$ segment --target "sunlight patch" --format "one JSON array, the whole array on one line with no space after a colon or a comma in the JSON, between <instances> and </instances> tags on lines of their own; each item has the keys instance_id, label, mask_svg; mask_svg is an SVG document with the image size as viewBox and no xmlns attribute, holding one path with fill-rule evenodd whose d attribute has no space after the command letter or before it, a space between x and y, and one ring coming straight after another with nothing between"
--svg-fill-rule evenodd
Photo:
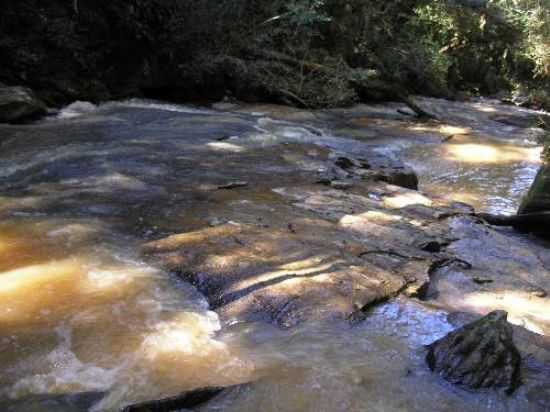
<instances>
[{"instance_id":1,"label":"sunlight patch","mask_svg":"<svg viewBox=\"0 0 550 412\"><path fill-rule=\"evenodd\" d=\"M383 202L385 207L394 209L397 208L401 208L412 205L418 204L428 206L432 206L432 201L426 197L419 193L413 192L408 193L398 194L397 195L385 198Z\"/></svg>"},{"instance_id":2,"label":"sunlight patch","mask_svg":"<svg viewBox=\"0 0 550 412\"><path fill-rule=\"evenodd\" d=\"M505 146L469 143L470 144L451 144L446 147L447 152L446 157L450 160L468 163L503 163L529 161L530 162L540 162L540 147L527 148L523 148L512 146Z\"/></svg>"},{"instance_id":3,"label":"sunlight patch","mask_svg":"<svg viewBox=\"0 0 550 412\"><path fill-rule=\"evenodd\" d=\"M396 222L402 220L402 216L393 215L389 213L378 211L370 211L357 215L346 215L340 220L340 224L344 226L352 226L354 223L359 222L366 220L377 223L389 223Z\"/></svg>"},{"instance_id":4,"label":"sunlight patch","mask_svg":"<svg viewBox=\"0 0 550 412\"><path fill-rule=\"evenodd\" d=\"M500 309L507 311L509 314L509 321L514 324L525 327L527 329L539 334L546 335L550 332L550 300L542 298L537 298L526 292L516 291L506 291L499 293L474 293L470 294L465 297L465 303L479 309L489 310Z\"/></svg>"},{"instance_id":5,"label":"sunlight patch","mask_svg":"<svg viewBox=\"0 0 550 412\"><path fill-rule=\"evenodd\" d=\"M66 260L31 266L2 273L0 273L0 295L14 294L48 285L51 282L71 278L74 274L79 272L82 268L80 263L74 259L68 259Z\"/></svg>"},{"instance_id":6,"label":"sunlight patch","mask_svg":"<svg viewBox=\"0 0 550 412\"><path fill-rule=\"evenodd\" d=\"M206 144L208 147L217 151L220 151L236 153L241 153L245 151L245 148L235 144L226 142L211 142Z\"/></svg>"},{"instance_id":7,"label":"sunlight patch","mask_svg":"<svg viewBox=\"0 0 550 412\"><path fill-rule=\"evenodd\" d=\"M470 134L472 130L471 128L461 127L450 125L431 125L418 125L410 126L409 129L414 131L423 132L436 132L450 136L455 135L466 135Z\"/></svg>"}]
</instances>

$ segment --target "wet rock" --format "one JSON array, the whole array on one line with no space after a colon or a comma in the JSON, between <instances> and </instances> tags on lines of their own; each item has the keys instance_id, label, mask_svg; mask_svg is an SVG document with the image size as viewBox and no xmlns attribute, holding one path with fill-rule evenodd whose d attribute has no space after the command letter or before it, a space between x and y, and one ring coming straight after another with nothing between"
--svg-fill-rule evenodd
<instances>
[{"instance_id":1,"label":"wet rock","mask_svg":"<svg viewBox=\"0 0 550 412\"><path fill-rule=\"evenodd\" d=\"M331 181L330 184L331 187L338 190L347 190L352 188L353 187L353 183L345 181L341 181L335 180L337 181Z\"/></svg>"},{"instance_id":2,"label":"wet rock","mask_svg":"<svg viewBox=\"0 0 550 412\"><path fill-rule=\"evenodd\" d=\"M0 122L4 122L8 123L21 121L30 117L40 115L46 113L46 106L34 94L30 89L23 87L0 87Z\"/></svg>"},{"instance_id":3,"label":"wet rock","mask_svg":"<svg viewBox=\"0 0 550 412\"><path fill-rule=\"evenodd\" d=\"M228 222L224 220L216 217L213 218L208 220L208 223L210 227L214 227L223 225L224 224Z\"/></svg>"},{"instance_id":4,"label":"wet rock","mask_svg":"<svg viewBox=\"0 0 550 412\"><path fill-rule=\"evenodd\" d=\"M218 186L218 189L232 189L244 187L248 186L248 182L244 181L234 181Z\"/></svg>"},{"instance_id":5,"label":"wet rock","mask_svg":"<svg viewBox=\"0 0 550 412\"><path fill-rule=\"evenodd\" d=\"M404 167L402 168L395 168L384 170L378 171L370 176L377 181L381 181L398 186L414 190L418 190L418 186L419 182L418 177L414 171L409 168Z\"/></svg>"},{"instance_id":6,"label":"wet rock","mask_svg":"<svg viewBox=\"0 0 550 412\"><path fill-rule=\"evenodd\" d=\"M539 287L533 286L535 287L531 287L527 290L530 295L535 297L542 298L546 298L548 295L548 293L543 289Z\"/></svg>"},{"instance_id":7,"label":"wet rock","mask_svg":"<svg viewBox=\"0 0 550 412\"><path fill-rule=\"evenodd\" d=\"M366 307L372 302L379 302L389 296L395 296L408 282L403 276L393 271L393 262L374 262L365 266L366 259L359 258L345 251L348 247L346 231L333 224L320 219L310 220L296 220L289 224L282 215L266 217L264 221L283 221L279 228L276 224L269 228L252 225L226 225L178 235L152 242L145 246L145 251L160 260L163 266L193 284L209 301L212 309L217 311L222 320L231 319L271 322L285 328L292 327L305 321L337 318L345 319L358 308Z\"/></svg>"},{"instance_id":8,"label":"wet rock","mask_svg":"<svg viewBox=\"0 0 550 412\"><path fill-rule=\"evenodd\" d=\"M541 167L534 181L528 194L522 203L517 214L524 214L545 211L550 211L550 165L547 164Z\"/></svg>"},{"instance_id":9,"label":"wet rock","mask_svg":"<svg viewBox=\"0 0 550 412\"><path fill-rule=\"evenodd\" d=\"M436 372L448 381L471 389L492 388L501 388L508 394L513 393L521 383L520 378L520 370L521 358L518 350L514 344L512 327L507 321L507 313L503 311L495 311L484 317L463 327L428 346L428 352L426 360L431 370Z\"/></svg>"},{"instance_id":10,"label":"wet rock","mask_svg":"<svg viewBox=\"0 0 550 412\"><path fill-rule=\"evenodd\" d=\"M489 284L494 282L493 279L487 278L479 277L475 276L477 277L473 277L472 279L475 283L480 285Z\"/></svg>"},{"instance_id":11,"label":"wet rock","mask_svg":"<svg viewBox=\"0 0 550 412\"><path fill-rule=\"evenodd\" d=\"M539 219L528 219L515 225L519 229L547 236L550 236L550 230L548 227L549 215L544 214L550 211L550 164L544 164L540 169L527 195L523 200L518 211L518 216L538 214Z\"/></svg>"},{"instance_id":12,"label":"wet rock","mask_svg":"<svg viewBox=\"0 0 550 412\"><path fill-rule=\"evenodd\" d=\"M532 114L507 114L506 115L502 114L490 117L492 121L498 122L503 124L520 128L528 128L537 126L538 122L538 117L536 114Z\"/></svg>"},{"instance_id":13,"label":"wet rock","mask_svg":"<svg viewBox=\"0 0 550 412\"><path fill-rule=\"evenodd\" d=\"M127 406L121 410L123 412L164 412L181 411L201 405L211 400L224 392L225 390L231 388L217 388L208 388L200 389L189 392L185 392L177 396L156 400L148 401Z\"/></svg>"},{"instance_id":14,"label":"wet rock","mask_svg":"<svg viewBox=\"0 0 550 412\"><path fill-rule=\"evenodd\" d=\"M351 158L343 156L341 156L336 159L335 164L337 166L345 170L347 169L360 168L369 168L368 164L364 163L361 162L356 159Z\"/></svg>"},{"instance_id":15,"label":"wet rock","mask_svg":"<svg viewBox=\"0 0 550 412\"><path fill-rule=\"evenodd\" d=\"M347 173L348 176L360 178L366 180L380 181L406 188L414 190L418 190L418 177L414 171L410 168L405 166L401 161L374 153L364 158L357 159L346 156L340 156L335 159L334 164L343 172ZM334 177L332 180L338 179L338 177Z\"/></svg>"}]
</instances>

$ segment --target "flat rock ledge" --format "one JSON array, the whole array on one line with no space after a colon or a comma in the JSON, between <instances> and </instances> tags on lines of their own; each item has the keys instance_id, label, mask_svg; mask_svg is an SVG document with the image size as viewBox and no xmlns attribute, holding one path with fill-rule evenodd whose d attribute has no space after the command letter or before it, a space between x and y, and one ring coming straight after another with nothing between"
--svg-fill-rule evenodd
<instances>
[{"instance_id":1,"label":"flat rock ledge","mask_svg":"<svg viewBox=\"0 0 550 412\"><path fill-rule=\"evenodd\" d=\"M520 372L521 359L520 354L513 341L513 331L511 326L507 321L507 311L494 311L486 316L451 333L428 346L428 352L426 360L431 370L436 372L449 382L472 389L492 388L503 389L509 396L521 385Z\"/></svg>"}]
</instances>

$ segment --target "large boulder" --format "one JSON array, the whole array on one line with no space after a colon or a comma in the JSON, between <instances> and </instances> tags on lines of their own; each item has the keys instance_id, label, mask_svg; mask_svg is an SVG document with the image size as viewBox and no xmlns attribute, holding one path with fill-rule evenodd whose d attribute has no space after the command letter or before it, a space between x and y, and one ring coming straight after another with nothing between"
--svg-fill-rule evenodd
<instances>
[{"instance_id":1,"label":"large boulder","mask_svg":"<svg viewBox=\"0 0 550 412\"><path fill-rule=\"evenodd\" d=\"M518 211L519 223L514 225L518 229L545 236L550 236L550 228L548 224L550 221L550 164L546 163L540 169L528 193L523 200Z\"/></svg>"},{"instance_id":2,"label":"large boulder","mask_svg":"<svg viewBox=\"0 0 550 412\"><path fill-rule=\"evenodd\" d=\"M453 332L428 346L427 363L431 370L437 372L444 378L452 383L472 389L491 388L499 388L511 395L520 384L520 370L521 358L518 350L514 344L512 327L507 321L507 313L503 311L494 311L488 315Z\"/></svg>"},{"instance_id":3,"label":"large boulder","mask_svg":"<svg viewBox=\"0 0 550 412\"><path fill-rule=\"evenodd\" d=\"M537 212L550 212L550 164L545 164L540 169L528 193L521 203L518 213L520 215Z\"/></svg>"},{"instance_id":4,"label":"large boulder","mask_svg":"<svg viewBox=\"0 0 550 412\"><path fill-rule=\"evenodd\" d=\"M33 116L37 116L46 113L46 107L44 103L38 99L30 89L17 86L19 87L0 87L0 123L4 122L5 123L17 122Z\"/></svg>"}]
</instances>

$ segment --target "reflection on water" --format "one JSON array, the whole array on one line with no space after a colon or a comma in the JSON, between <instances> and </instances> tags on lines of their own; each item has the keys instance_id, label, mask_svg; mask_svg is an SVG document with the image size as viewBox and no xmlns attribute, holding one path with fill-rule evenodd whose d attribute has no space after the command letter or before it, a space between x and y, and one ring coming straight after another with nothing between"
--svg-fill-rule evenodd
<instances>
[{"instance_id":1,"label":"reflection on water","mask_svg":"<svg viewBox=\"0 0 550 412\"><path fill-rule=\"evenodd\" d=\"M550 325L550 302L546 299L536 297L529 293L518 291L507 290L494 293L471 293L464 297L464 303L477 309L497 308L508 312L509 316L509 322L515 324L520 325L536 333L543 335L549 335L549 329L546 325Z\"/></svg>"},{"instance_id":2,"label":"reflection on water","mask_svg":"<svg viewBox=\"0 0 550 412\"><path fill-rule=\"evenodd\" d=\"M489 164L494 163L498 164L523 162L534 163L538 163L540 158L540 148L525 148L513 146L493 144L466 143L464 144L450 144L446 146L447 159L456 162Z\"/></svg>"},{"instance_id":3,"label":"reflection on water","mask_svg":"<svg viewBox=\"0 0 550 412\"><path fill-rule=\"evenodd\" d=\"M520 142L513 143L484 139L482 144L471 136L458 136L446 143L435 145L418 145L409 147L403 151L404 156L420 177L420 189L434 196L450 201L460 201L473 205L476 210L499 214L516 214L521 199L527 192L539 168L541 148L528 143Z\"/></svg>"}]
</instances>

